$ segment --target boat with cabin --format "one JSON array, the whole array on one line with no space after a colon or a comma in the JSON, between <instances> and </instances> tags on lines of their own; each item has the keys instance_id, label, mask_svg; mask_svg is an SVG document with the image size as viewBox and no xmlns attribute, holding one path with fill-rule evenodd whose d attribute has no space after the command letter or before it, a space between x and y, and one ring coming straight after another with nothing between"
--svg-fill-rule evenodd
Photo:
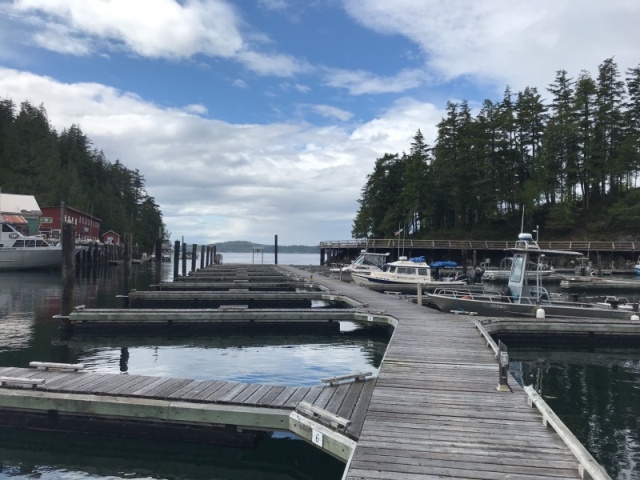
<instances>
[{"instance_id":1,"label":"boat with cabin","mask_svg":"<svg viewBox=\"0 0 640 480\"><path fill-rule=\"evenodd\" d=\"M24 235L10 223L6 223L0 217L0 271L10 271L53 268L60 267L63 259L62 254L62 244L53 245L49 243L41 236L30 236ZM76 253L83 247L76 246Z\"/></svg>"},{"instance_id":2,"label":"boat with cabin","mask_svg":"<svg viewBox=\"0 0 640 480\"><path fill-rule=\"evenodd\" d=\"M356 259L346 266L337 266L331 269L332 272L342 274L340 275L355 273L364 275L368 275L373 271L381 271L390 253L381 253L369 252L362 250Z\"/></svg>"},{"instance_id":3,"label":"boat with cabin","mask_svg":"<svg viewBox=\"0 0 640 480\"><path fill-rule=\"evenodd\" d=\"M351 275L354 283L365 286L376 285L415 285L419 284L425 287L435 288L439 286L462 286L467 285L467 281L450 278L444 278L443 269L455 269L457 266L456 262L442 261L428 264L423 257L408 258L401 255L397 261L385 263L380 271L373 270L367 274L352 272Z\"/></svg>"},{"instance_id":4,"label":"boat with cabin","mask_svg":"<svg viewBox=\"0 0 640 480\"><path fill-rule=\"evenodd\" d=\"M575 318L610 318L629 319L633 316L638 316L638 304L633 304L631 309L614 308L611 304L605 306L594 303L561 301L551 297L547 290L542 286L540 276L536 275L535 280L531 280L527 272L531 264L537 264L548 256L579 257L581 253L563 250L541 249L529 233L520 233L514 248L508 249L513 258L508 283L501 291L488 291L476 292L462 289L440 288L428 295L429 302L443 312L452 312L473 313L484 316L521 316L541 318L550 317Z\"/></svg>"},{"instance_id":5,"label":"boat with cabin","mask_svg":"<svg viewBox=\"0 0 640 480\"><path fill-rule=\"evenodd\" d=\"M501 260L499 267L495 268L485 268L482 277L483 281L495 282L508 281L511 271L512 257L506 257ZM526 274L529 279L533 280L538 277L550 277L554 272L553 267L545 263L538 263L531 262L528 266Z\"/></svg>"}]
</instances>

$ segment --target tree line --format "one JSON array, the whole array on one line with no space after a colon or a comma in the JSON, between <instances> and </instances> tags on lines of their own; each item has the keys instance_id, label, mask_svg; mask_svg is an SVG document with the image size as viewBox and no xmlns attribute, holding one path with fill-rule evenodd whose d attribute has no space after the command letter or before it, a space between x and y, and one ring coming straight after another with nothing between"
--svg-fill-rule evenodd
<instances>
[{"instance_id":1,"label":"tree line","mask_svg":"<svg viewBox=\"0 0 640 480\"><path fill-rule=\"evenodd\" d=\"M165 228L159 207L145 189L143 175L137 170L128 169L118 160L110 162L101 150L96 149L77 125L72 125L59 133L52 127L43 106L36 107L25 100L18 109L11 99L0 99L0 186L4 193L33 195L41 206L59 205L62 201L69 206L101 219L101 233L109 230L132 235L133 242L150 251L159 233L165 235Z\"/></svg>"},{"instance_id":2,"label":"tree line","mask_svg":"<svg viewBox=\"0 0 640 480\"><path fill-rule=\"evenodd\" d=\"M447 102L446 115L437 125L437 137L433 146L427 145L420 130L415 134L408 153L387 153L375 161L373 172L369 174L358 201L360 206L353 223L352 234L354 238L384 238L400 230L414 238L512 238L520 229L523 218L525 230L544 229L546 239L581 235L611 240L611 235L636 234L640 219L640 191L637 186L640 163L640 66L628 69L623 76L612 57L600 63L596 79L584 70L574 79L564 70L557 71L555 79L547 86L548 100L533 86L514 94L507 86L500 101L484 100L475 117L467 101Z\"/></svg>"}]
</instances>

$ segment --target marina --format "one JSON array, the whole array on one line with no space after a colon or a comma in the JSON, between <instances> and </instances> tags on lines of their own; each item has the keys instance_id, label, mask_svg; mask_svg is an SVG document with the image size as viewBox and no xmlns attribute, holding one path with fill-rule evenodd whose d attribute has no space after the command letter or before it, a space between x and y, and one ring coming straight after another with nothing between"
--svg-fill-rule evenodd
<instances>
[{"instance_id":1,"label":"marina","mask_svg":"<svg viewBox=\"0 0 640 480\"><path fill-rule=\"evenodd\" d=\"M466 421L478 422L480 418L502 423L519 419L514 423L520 435L525 434L528 439L518 448L528 445L530 455L538 454L560 440L541 432L551 432L544 429L534 436L533 424L540 424L540 418L526 406L526 396L517 384L510 387L507 397L495 387L496 369L492 354L475 334L476 342L463 332L474 332L474 325L469 322L459 323L456 316L438 314L418 305L366 290L356 285L342 283L329 278L316 278L316 282L328 290L335 291L338 287L367 307L365 312L349 312L351 321L380 322L394 325L394 333L376 380L371 382L373 395L369 407L360 411L363 427L353 454L349 454L348 467L344 478L372 478L372 463L367 457L376 456L375 473L387 469L416 474L428 473L439 474L446 470L451 475L461 477L469 474L465 470L486 471L487 478L494 478L514 472L528 472L542 478L547 475L557 476L559 472L568 478L577 478L581 470L596 472L600 467L588 458L572 463L570 450L562 454L561 442L554 446L556 453L545 452L556 459L553 468L541 458L540 464L519 465L516 460L498 465L491 455L500 455L503 461L510 456L513 447L502 444L487 430L481 428L473 435L482 453L469 457L467 466L449 460L446 454L422 457L419 465L415 465L416 451L411 447L413 435L423 436L427 430L436 450L440 438L450 446L453 436L466 431L464 440L460 437L456 442L462 448L468 444L471 426L464 426ZM268 317L269 311L224 312L214 315L212 311L174 310L170 312L159 310L132 310L122 312L125 322L137 315L150 319L155 312L164 323L168 313L177 316L184 311L190 321L206 321L203 316L222 319L229 315L248 316L254 319ZM329 419L329 425L337 429L350 420L335 412L313 411L317 406L303 399L321 395L317 389L313 395L310 390L300 391L289 406L295 407L298 415L311 421L316 414ZM160 396L185 390L194 391L193 382L185 379L139 379L128 379L108 389L117 394L127 390L121 387L142 384L152 385L159 382ZM442 362L442 358L450 357L442 344L447 322L457 322L454 330L459 343L463 337L467 339L464 358L458 354L455 363ZM220 399L231 402L239 394L241 399L250 398L259 391L265 392L267 387L256 385L233 385ZM107 323L114 320L115 311L94 311L77 308L69 317L69 322L88 322L103 315ZM445 397L456 406L456 414L438 428L434 427L435 415L442 416L440 404ZM89 379L68 379L70 385L96 385L100 383ZM314 275L292 268L280 267L294 276L310 276ZM471 394L475 397L473 412L467 408L469 401L461 398ZM414 425L423 418L430 421L417 431ZM12 370L16 377L26 379L24 370ZM397 394L401 392L402 398L413 399L410 403L398 402ZM390 440L379 442L382 427ZM439 344L438 348L428 348L429 339ZM415 339L420 337L422 346L416 351ZM403 455L405 448L412 452L410 458ZM299 402L304 402L301 414L296 406ZM458 427L445 426L455 419ZM170 382L171 387L161 388L163 382ZM88 394L99 394L89 387ZM314 312L315 315L327 315L327 312ZM394 446L382 446L393 440ZM450 382L442 383L442 378L449 378ZM395 400L388 404L386 396ZM331 437L331 430L322 433ZM149 391L144 388L130 392ZM385 454L375 453L382 448ZM145 320L138 319L135 323L140 324ZM31 394L33 389L23 389ZM486 443L486 450L479 446ZM313 428L309 439L313 440ZM42 388L38 382L36 389Z\"/></svg>"},{"instance_id":2,"label":"marina","mask_svg":"<svg viewBox=\"0 0 640 480\"><path fill-rule=\"evenodd\" d=\"M385 315L380 314L382 318L382 316L390 316L392 310L396 308L399 305L412 305L411 303L406 301L402 296L393 295L393 296L386 295L382 295L378 293L374 292L370 292L355 285L347 284L343 282L336 281L328 277L321 276L316 272L310 271L308 270L302 271L298 269L290 269L287 267L279 267L279 269L284 270L292 270L294 275L292 280L298 282L300 277L304 277L311 281L311 277L313 277L313 281L309 282L302 282L305 283L314 283L316 286L316 288L321 285L325 288L329 288L330 291L336 293L338 292L343 296L353 297L357 295L350 293L347 296L347 292L354 288L361 292L369 292L360 294L367 296L372 295L381 303L373 304L368 301L363 301L360 299L360 304L365 306L355 307L351 310L359 310L358 314L369 312L378 312L372 317L377 319L379 312L385 311ZM495 363L491 362L493 366L490 371L487 365L489 383L492 389L495 389L495 372L496 370ZM382 374L385 370L385 364L389 356L389 351L391 351L393 346L393 341L389 350L385 356L385 360L382 365L379 373L375 381L379 386L381 378L383 378ZM219 312L222 314L229 314L241 316L245 315L249 312L245 311L234 311L230 312ZM84 332L86 332L83 337L79 337L85 339L84 342L88 339L90 340L93 335L91 332L91 328L90 328ZM433 386L436 384L431 384L429 390L434 393L445 387L440 386ZM401 386L395 388L400 388L402 392L407 392L411 390L403 390L409 387L403 384L409 379L406 379L400 382ZM395 377L384 377L389 381L398 382L401 377L406 376L407 372L403 374L399 375L397 379L393 380ZM427 359L421 363L425 367L430 364ZM414 305L415 308L419 308L421 312L428 309ZM400 329L398 325L394 334L394 339ZM459 322L459 316L449 316L458 320L454 320L455 322ZM481 349L487 353L485 345L481 345ZM90 313L91 309L84 309L86 310L85 314ZM408 364L406 364L406 360L403 360L401 363L408 366ZM517 384L512 382L512 389L515 385L517 389ZM382 308L381 305L386 305L388 308ZM523 397L526 406L526 395ZM368 321L370 322L370 320L363 320L365 324ZM389 305L394 308L389 310ZM162 314L162 309L157 312ZM353 321L355 319L353 317L349 320ZM456 371L462 367L456 367ZM417 414L417 418L420 418L420 414ZM336 315L341 312L335 311ZM577 478L570 476L566 478ZM212 380L209 377L206 381ZM326 282L329 282L329 287L328 287ZM206 379L200 379L200 381L204 381ZM474 383L479 380L474 379ZM388 427L392 430L392 425ZM489 354L490 359L493 355ZM421 377L424 373L424 370L421 374ZM380 310L376 309L380 306ZM300 310L300 312L304 312L304 310ZM352 316L354 312L350 312ZM345 313L344 310L340 313ZM463 360L463 364L466 365L466 364ZM431 376L432 375L428 375L427 378ZM265 311L260 313L266 313ZM368 318L368 314L367 316L364 318ZM459 328L457 325L455 328ZM314 386L309 388L315 388ZM407 409L409 406L407 403ZM297 413L299 414L304 416L303 414ZM326 291L324 294L327 295ZM445 325L440 325L443 327ZM130 343L130 341L126 343ZM480 342L481 344L484 342ZM464 369L469 367L465 367ZM369 410L371 411L371 407ZM139 331L142 332L143 330ZM435 382L435 376L434 379Z\"/></svg>"}]
</instances>

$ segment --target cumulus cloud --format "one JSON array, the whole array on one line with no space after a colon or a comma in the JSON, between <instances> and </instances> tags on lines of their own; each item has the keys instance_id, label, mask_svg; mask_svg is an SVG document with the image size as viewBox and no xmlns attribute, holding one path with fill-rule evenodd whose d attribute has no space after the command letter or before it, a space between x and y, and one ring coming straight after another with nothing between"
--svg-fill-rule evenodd
<instances>
[{"instance_id":1,"label":"cumulus cloud","mask_svg":"<svg viewBox=\"0 0 640 480\"><path fill-rule=\"evenodd\" d=\"M326 72L325 83L330 86L338 88L343 88L348 90L350 94L355 95L389 93L399 93L416 87L420 85L424 79L424 74L421 70L411 69L406 69L391 77L387 76L380 76L373 73L359 70L327 69Z\"/></svg>"},{"instance_id":2,"label":"cumulus cloud","mask_svg":"<svg viewBox=\"0 0 640 480\"><path fill-rule=\"evenodd\" d=\"M353 114L344 110L332 106L326 105L316 105L311 108L316 112L325 117L335 118L341 121L346 121L350 120L353 116Z\"/></svg>"},{"instance_id":3,"label":"cumulus cloud","mask_svg":"<svg viewBox=\"0 0 640 480\"><path fill-rule=\"evenodd\" d=\"M424 55L426 72L441 83L462 77L477 82L494 84L500 91L507 85L520 89L528 85L542 88L552 81L557 70L564 69L577 75L583 69L594 71L599 63L614 55L619 64L632 66L637 64L637 45L640 41L640 31L637 27L637 20L640 16L640 3L623 0L604 2L593 0L580 2L579 7L571 0L542 0L531 2L461 0L453 2L444 2L440 0L344 0L344 6L350 16L364 26L382 34L404 36L420 47Z\"/></svg>"},{"instance_id":4,"label":"cumulus cloud","mask_svg":"<svg viewBox=\"0 0 640 480\"><path fill-rule=\"evenodd\" d=\"M360 192L376 158L387 152L399 152L407 149L417 128L424 130L443 114L432 106L408 99L403 100L375 119L355 128L319 127L303 122L274 123L263 125L229 123L202 117L205 110L201 105L188 105L178 108L165 108L147 101L134 94L96 83L62 83L51 78L9 69L0 69L0 91L17 103L27 100L36 105L44 104L53 127L60 130L75 123L112 162L118 159L130 169L138 169L145 176L147 189L161 207L169 230L175 235L185 235L185 241L201 243L250 238L254 241L269 243L277 233L282 244L314 244L322 240L349 238ZM320 106L320 110L347 118L348 112ZM188 237L191 232L197 232L197 238Z\"/></svg>"}]
</instances>

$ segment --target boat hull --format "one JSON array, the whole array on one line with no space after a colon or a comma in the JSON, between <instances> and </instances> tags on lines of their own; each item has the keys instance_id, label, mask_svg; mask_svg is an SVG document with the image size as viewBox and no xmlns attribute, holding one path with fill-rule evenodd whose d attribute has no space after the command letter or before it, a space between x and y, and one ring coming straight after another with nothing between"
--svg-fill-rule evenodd
<instances>
[{"instance_id":1,"label":"boat hull","mask_svg":"<svg viewBox=\"0 0 640 480\"><path fill-rule=\"evenodd\" d=\"M428 296L429 302L444 312L461 312L474 313L481 316L496 317L516 317L520 316L535 317L539 308L543 308L545 318L602 318L629 319L638 312L608 308L599 308L595 306L558 304L544 304L536 305L528 303L519 304L508 301L500 301L496 300L488 301L473 299L471 295L459 296L435 293Z\"/></svg>"},{"instance_id":2,"label":"boat hull","mask_svg":"<svg viewBox=\"0 0 640 480\"><path fill-rule=\"evenodd\" d=\"M374 285L378 286L383 285L391 285L395 286L400 285L420 285L425 289L434 289L440 287L461 287L466 286L466 282L446 281L434 281L421 278L415 279L399 279L381 278L374 274L363 275L351 272L351 276L354 283L364 286L370 286Z\"/></svg>"},{"instance_id":3,"label":"boat hull","mask_svg":"<svg viewBox=\"0 0 640 480\"><path fill-rule=\"evenodd\" d=\"M48 247L4 248L0 248L0 271L13 271L58 268L62 265L62 250L61 246Z\"/></svg>"}]
</instances>

